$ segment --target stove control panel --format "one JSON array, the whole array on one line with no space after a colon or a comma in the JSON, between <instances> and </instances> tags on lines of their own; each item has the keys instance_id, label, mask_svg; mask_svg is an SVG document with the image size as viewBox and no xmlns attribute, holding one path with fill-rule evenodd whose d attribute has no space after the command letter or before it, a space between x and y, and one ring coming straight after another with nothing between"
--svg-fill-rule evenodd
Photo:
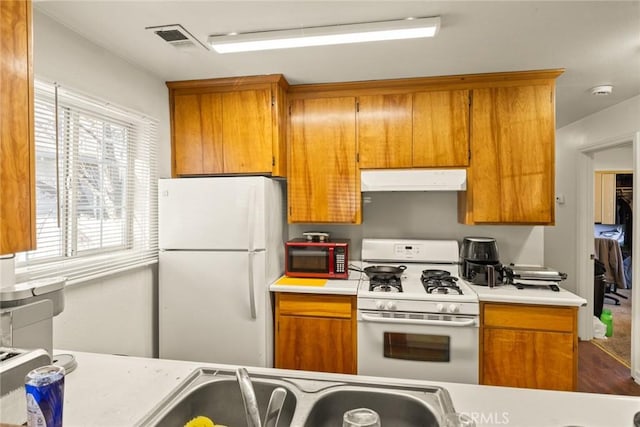
<instances>
[{"instance_id":1,"label":"stove control panel","mask_svg":"<svg viewBox=\"0 0 640 427\"><path fill-rule=\"evenodd\" d=\"M414 244L398 244L394 245L394 255L403 259L409 260L414 259L419 259L419 255L421 254L422 250L422 244L412 243Z\"/></svg>"},{"instance_id":2,"label":"stove control panel","mask_svg":"<svg viewBox=\"0 0 640 427\"><path fill-rule=\"evenodd\" d=\"M459 313L460 311L460 305L451 303L452 304L444 303L438 303L436 306L436 311L442 313Z\"/></svg>"},{"instance_id":3,"label":"stove control panel","mask_svg":"<svg viewBox=\"0 0 640 427\"><path fill-rule=\"evenodd\" d=\"M479 315L479 304L476 302L463 302L412 300L395 299L376 296L375 298L368 298L358 297L357 304L359 310L375 310L383 312L397 312L430 313L445 315Z\"/></svg>"},{"instance_id":4,"label":"stove control panel","mask_svg":"<svg viewBox=\"0 0 640 427\"><path fill-rule=\"evenodd\" d=\"M388 310L392 311L397 309L397 305L395 301L376 300L375 305L376 308L380 310Z\"/></svg>"}]
</instances>

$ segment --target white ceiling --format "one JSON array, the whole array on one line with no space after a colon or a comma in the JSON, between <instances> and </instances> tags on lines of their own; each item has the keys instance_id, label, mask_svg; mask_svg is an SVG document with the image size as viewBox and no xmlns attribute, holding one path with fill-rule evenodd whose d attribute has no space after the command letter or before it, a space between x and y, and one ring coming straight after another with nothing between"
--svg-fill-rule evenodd
<instances>
[{"instance_id":1,"label":"white ceiling","mask_svg":"<svg viewBox=\"0 0 640 427\"><path fill-rule=\"evenodd\" d=\"M282 73L291 84L381 79L556 68L566 68L565 73L557 80L557 127L562 126L640 93L640 1L539 1L531 2L509 1L289 1L108 1L78 0L72 1L36 0L35 8L92 41L167 81L234 76ZM221 54L204 50L183 50L168 44L144 27L180 24L204 44L209 34L254 31L405 18L411 16L441 16L441 28L437 38L228 54ZM602 84L614 84L613 94L606 97L590 95L590 88Z\"/></svg>"}]
</instances>

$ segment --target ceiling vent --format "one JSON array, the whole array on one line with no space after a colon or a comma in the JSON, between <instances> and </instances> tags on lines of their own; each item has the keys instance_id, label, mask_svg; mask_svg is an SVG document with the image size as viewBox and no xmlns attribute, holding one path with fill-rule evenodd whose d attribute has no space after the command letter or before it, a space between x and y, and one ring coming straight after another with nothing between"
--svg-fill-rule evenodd
<instances>
[{"instance_id":1,"label":"ceiling vent","mask_svg":"<svg viewBox=\"0 0 640 427\"><path fill-rule=\"evenodd\" d=\"M172 24L174 25L154 26L144 28L152 31L166 42L177 48L188 50L201 49L209 50L208 46L202 43L197 39L183 27L179 24Z\"/></svg>"}]
</instances>

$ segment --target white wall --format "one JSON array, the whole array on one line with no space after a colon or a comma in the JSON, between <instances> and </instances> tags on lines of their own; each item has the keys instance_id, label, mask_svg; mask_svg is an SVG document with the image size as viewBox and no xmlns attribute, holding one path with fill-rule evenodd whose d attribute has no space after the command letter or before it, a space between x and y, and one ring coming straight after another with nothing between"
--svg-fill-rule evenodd
<instances>
[{"instance_id":1,"label":"white wall","mask_svg":"<svg viewBox=\"0 0 640 427\"><path fill-rule=\"evenodd\" d=\"M62 85L145 114L158 120L159 152L159 175L168 175L170 162L168 92L163 81L151 74L134 66L74 33L41 13L34 9L34 70L36 78ZM155 296L158 291L153 267L141 269L105 280L91 282L66 288L65 310L54 319L54 348L143 356L153 356L156 336Z\"/></svg>"},{"instance_id":2,"label":"white wall","mask_svg":"<svg viewBox=\"0 0 640 427\"><path fill-rule=\"evenodd\" d=\"M429 239L454 239L461 242L463 237L468 236L495 237L497 240L501 263L543 264L544 258L543 254L544 242L544 227L520 226L471 226L459 224L457 220L457 192L390 192L388 193L367 193L363 195L363 222L361 226L326 226L321 224L289 225L289 237L301 237L303 231L317 230L328 231L335 237L350 238L352 242L352 259L360 259L360 239L365 238L406 238Z\"/></svg>"},{"instance_id":3,"label":"white wall","mask_svg":"<svg viewBox=\"0 0 640 427\"><path fill-rule=\"evenodd\" d=\"M600 171L613 170L617 171L628 170L633 170L633 148L631 143L624 146L608 149L594 153L593 160L595 171Z\"/></svg>"},{"instance_id":4,"label":"white wall","mask_svg":"<svg viewBox=\"0 0 640 427\"><path fill-rule=\"evenodd\" d=\"M70 350L151 357L155 355L155 337L157 305L156 277L155 268L142 268L103 280L71 286L65 288L65 310L54 318L54 348Z\"/></svg>"},{"instance_id":5,"label":"white wall","mask_svg":"<svg viewBox=\"0 0 640 427\"><path fill-rule=\"evenodd\" d=\"M556 194L563 194L565 198L565 204L556 206L556 227L545 227L544 238L544 252L546 265L556 268L568 274L569 278L576 277L576 256L577 220L579 213L576 206L577 176L576 164L580 148L598 142L617 138L622 135L628 135L640 130L640 96L637 96L557 130L556 135Z\"/></svg>"}]
</instances>

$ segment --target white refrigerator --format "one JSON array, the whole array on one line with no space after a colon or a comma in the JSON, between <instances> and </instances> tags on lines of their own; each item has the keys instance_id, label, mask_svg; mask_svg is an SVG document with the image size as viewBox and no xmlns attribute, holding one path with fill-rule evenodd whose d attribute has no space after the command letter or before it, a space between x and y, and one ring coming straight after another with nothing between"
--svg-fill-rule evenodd
<instances>
[{"instance_id":1,"label":"white refrigerator","mask_svg":"<svg viewBox=\"0 0 640 427\"><path fill-rule=\"evenodd\" d=\"M201 178L159 179L159 356L162 358L268 367L273 367L273 317L269 285L284 273L285 209L284 182L264 177L208 177Z\"/></svg>"}]
</instances>

